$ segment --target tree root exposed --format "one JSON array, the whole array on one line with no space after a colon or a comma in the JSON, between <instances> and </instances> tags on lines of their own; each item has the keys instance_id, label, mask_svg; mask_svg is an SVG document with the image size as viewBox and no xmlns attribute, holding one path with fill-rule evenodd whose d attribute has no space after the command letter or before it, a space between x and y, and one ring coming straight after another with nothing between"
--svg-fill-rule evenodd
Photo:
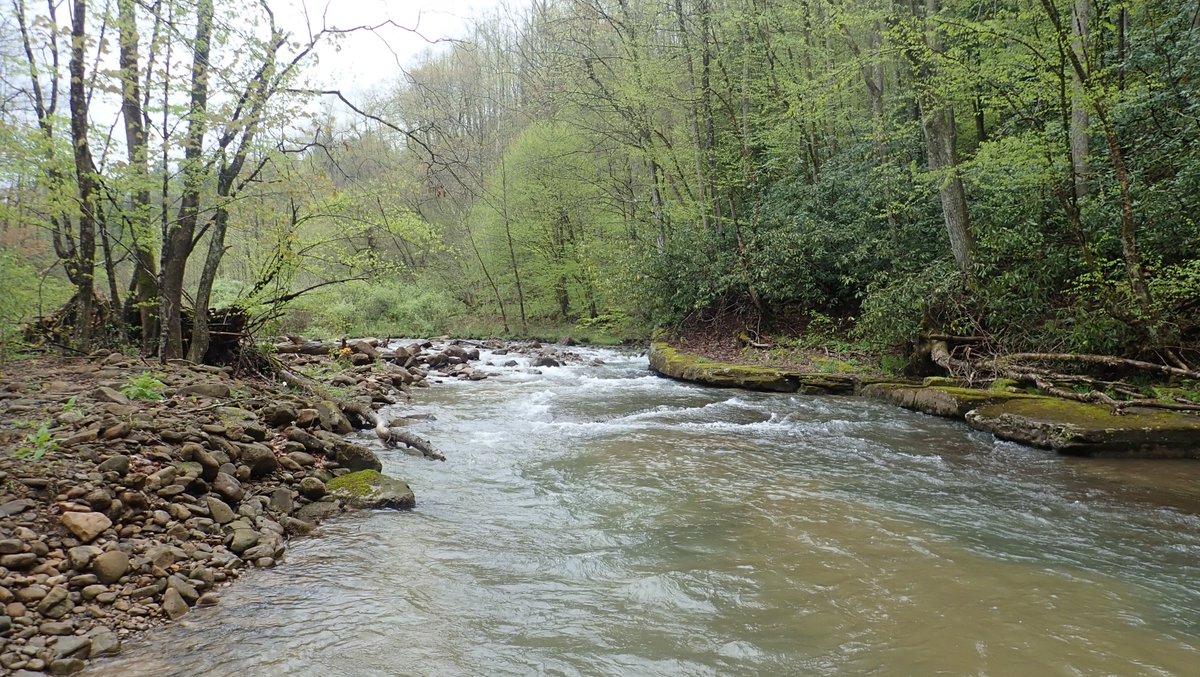
<instances>
[{"instance_id":1,"label":"tree root exposed","mask_svg":"<svg viewBox=\"0 0 1200 677\"><path fill-rule=\"evenodd\" d=\"M1200 412L1200 403L1177 397L1172 401L1148 398L1130 383L1102 379L1080 374L1054 372L1035 363L1049 363L1089 365L1113 369L1143 371L1167 378L1200 379L1200 373L1195 370L1112 356L1062 353L1018 353L977 360L970 357L971 345L951 346L957 338L945 335L930 335L928 345L930 360L952 375L963 378L969 383L981 380L1002 378L1014 381L1018 384L1033 387L1049 395L1072 401L1108 405L1113 415L1119 416L1128 408L1147 408L1186 412ZM956 356L956 351L966 353L965 357ZM972 344L975 340L967 340L963 344ZM1081 393L1080 387L1089 389Z\"/></svg>"}]
</instances>

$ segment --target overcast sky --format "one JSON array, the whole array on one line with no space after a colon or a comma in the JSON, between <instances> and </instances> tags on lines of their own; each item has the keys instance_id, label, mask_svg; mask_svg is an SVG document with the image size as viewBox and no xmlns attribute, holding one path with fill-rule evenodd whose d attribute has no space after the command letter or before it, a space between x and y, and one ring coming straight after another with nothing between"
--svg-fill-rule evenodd
<instances>
[{"instance_id":1,"label":"overcast sky","mask_svg":"<svg viewBox=\"0 0 1200 677\"><path fill-rule=\"evenodd\" d=\"M365 32L347 37L340 42L340 52L327 45L319 52L319 65L310 72L318 84L360 92L376 85L393 81L399 76L399 67L411 66L416 56L431 46L431 41L463 37L471 18L489 13L502 4L503 0L290 0L295 8L306 7L314 23L320 26L322 12L328 25L340 28L380 24L390 20L417 33L390 26L381 28L373 34ZM281 16L293 31L301 32L305 29L302 15L297 11L286 18ZM520 5L522 0L510 0L507 4Z\"/></svg>"}]
</instances>

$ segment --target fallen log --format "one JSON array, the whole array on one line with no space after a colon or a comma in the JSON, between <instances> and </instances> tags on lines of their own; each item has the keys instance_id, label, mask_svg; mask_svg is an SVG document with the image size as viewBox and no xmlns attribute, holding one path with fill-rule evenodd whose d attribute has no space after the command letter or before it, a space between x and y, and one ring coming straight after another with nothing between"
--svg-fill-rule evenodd
<instances>
[{"instance_id":1,"label":"fallen log","mask_svg":"<svg viewBox=\"0 0 1200 677\"><path fill-rule=\"evenodd\" d=\"M1191 370L1132 359L1090 354L1058 353L1016 353L996 358L995 362L1060 362L1093 364L1117 368L1128 368L1154 372L1165 375L1193 379L1200 379L1200 371Z\"/></svg>"}]
</instances>

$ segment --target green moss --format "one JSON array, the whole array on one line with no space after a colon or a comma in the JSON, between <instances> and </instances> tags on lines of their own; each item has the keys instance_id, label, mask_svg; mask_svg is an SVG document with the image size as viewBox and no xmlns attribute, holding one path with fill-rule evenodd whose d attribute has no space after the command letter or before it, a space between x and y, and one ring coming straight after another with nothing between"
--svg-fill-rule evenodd
<instances>
[{"instance_id":1,"label":"green moss","mask_svg":"<svg viewBox=\"0 0 1200 677\"><path fill-rule=\"evenodd\" d=\"M1111 406L1092 404L1045 396L1030 396L1005 403L1002 407L1002 413L1027 417L1031 419L1073 425L1087 429L1119 429L1162 430L1193 429L1200 436L1200 417L1166 410L1155 410L1131 408L1125 409L1120 416L1113 416Z\"/></svg>"},{"instance_id":2,"label":"green moss","mask_svg":"<svg viewBox=\"0 0 1200 677\"><path fill-rule=\"evenodd\" d=\"M363 470L338 477L329 482L328 486L329 492L345 492L351 495L362 497L371 494L374 486L382 476L377 470Z\"/></svg>"}]
</instances>

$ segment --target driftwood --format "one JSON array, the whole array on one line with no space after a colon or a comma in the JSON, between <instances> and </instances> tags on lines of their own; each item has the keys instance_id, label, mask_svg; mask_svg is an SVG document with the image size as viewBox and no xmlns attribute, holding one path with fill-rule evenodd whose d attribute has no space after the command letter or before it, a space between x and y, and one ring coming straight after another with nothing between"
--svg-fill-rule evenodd
<instances>
[{"instance_id":1,"label":"driftwood","mask_svg":"<svg viewBox=\"0 0 1200 677\"><path fill-rule=\"evenodd\" d=\"M1116 417L1129 408L1149 408L1188 412L1200 412L1200 404L1177 397L1174 402L1147 398L1132 385L1121 381L1110 381L1077 374L1057 373L1035 363L1051 363L1095 365L1117 369L1131 369L1151 372L1161 376L1200 379L1200 372L1192 370L1125 358L1100 355L1056 353L1018 353L978 361L970 359L970 346L964 346L968 359L957 357L951 344L961 338L971 338L935 334L928 337L929 356L932 362L950 373L973 381L979 372L995 378L1007 378L1022 384L1031 385L1049 395L1072 401L1108 405ZM1089 389L1083 393L1070 387L1080 385ZM1115 399L1112 394L1129 399Z\"/></svg>"},{"instance_id":2,"label":"driftwood","mask_svg":"<svg viewBox=\"0 0 1200 677\"><path fill-rule=\"evenodd\" d=\"M997 358L997 362L1058 362L1092 364L1116 368L1124 368L1155 372L1162 375L1193 379L1200 379L1200 371L1169 366L1138 360L1101 355L1062 353L1017 353Z\"/></svg>"},{"instance_id":3,"label":"driftwood","mask_svg":"<svg viewBox=\"0 0 1200 677\"><path fill-rule=\"evenodd\" d=\"M435 449L430 441L421 438L399 427L388 427L384 420L378 414L374 414L375 426L375 432L385 446L396 447L400 444L419 450L426 458L445 461L445 457Z\"/></svg>"}]
</instances>

